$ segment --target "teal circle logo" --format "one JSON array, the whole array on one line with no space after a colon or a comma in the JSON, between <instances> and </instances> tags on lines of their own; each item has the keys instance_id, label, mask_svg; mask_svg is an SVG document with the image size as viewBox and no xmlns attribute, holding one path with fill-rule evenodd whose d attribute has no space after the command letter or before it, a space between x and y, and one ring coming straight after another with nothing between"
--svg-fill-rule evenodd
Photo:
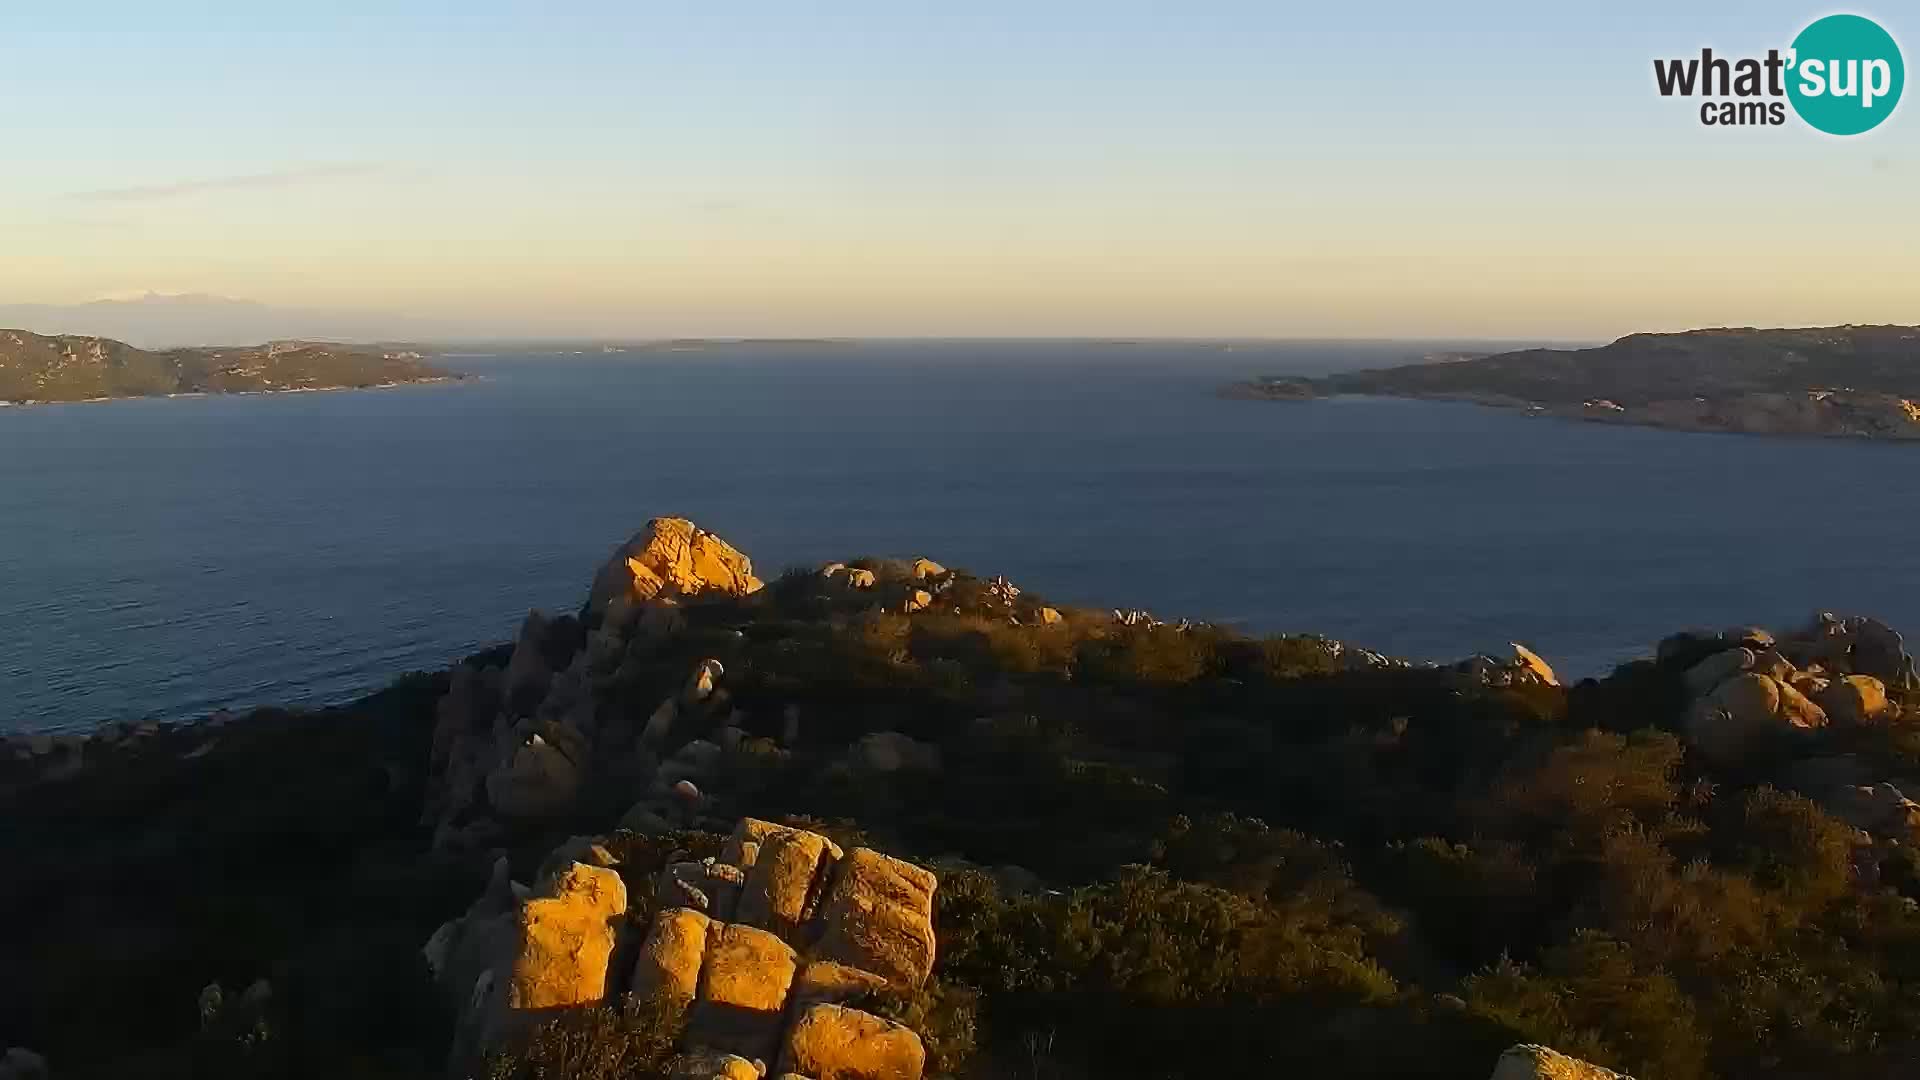
<instances>
[{"instance_id":1,"label":"teal circle logo","mask_svg":"<svg viewBox=\"0 0 1920 1080\"><path fill-rule=\"evenodd\" d=\"M1794 110L1808 125L1828 134L1846 136L1861 134L1878 126L1895 110L1904 88L1904 63L1898 46L1890 34L1874 21L1858 15L1842 14L1824 17L1807 26L1793 42L1787 93Z\"/></svg>"}]
</instances>

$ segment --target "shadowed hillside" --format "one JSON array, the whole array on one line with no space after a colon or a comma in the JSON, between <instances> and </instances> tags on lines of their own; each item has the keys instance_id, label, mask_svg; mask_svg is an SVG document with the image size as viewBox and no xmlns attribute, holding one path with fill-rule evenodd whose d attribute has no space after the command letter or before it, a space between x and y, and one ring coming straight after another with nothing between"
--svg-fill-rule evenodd
<instances>
[{"instance_id":1,"label":"shadowed hillside","mask_svg":"<svg viewBox=\"0 0 1920 1080\"><path fill-rule=\"evenodd\" d=\"M1920 437L1920 328L1898 326L1849 326L1792 330L1716 329L1674 334L1636 334L1597 348L1566 351L1537 349L1314 378L1275 376L1228 388L1231 396L1293 400L1328 394L1360 394L1473 401L1490 405L1526 408L1590 420L1698 430L1891 438Z\"/></svg>"},{"instance_id":2,"label":"shadowed hillside","mask_svg":"<svg viewBox=\"0 0 1920 1080\"><path fill-rule=\"evenodd\" d=\"M48 1057L55 1076L730 1077L1113 1076L1602 1077L1601 1067L1656 1080L1911 1076L1920 1035L1920 845L1920 682L1901 636L1873 619L1823 616L1788 632L1746 627L1676 634L1606 678L1565 687L1532 651L1419 666L1311 635L1256 638L1136 612L1058 608L1008 582L920 560L861 559L759 579L745 556L688 522L661 518L613 553L575 614L529 616L515 641L341 710L132 727L0 745L0 917L11 928L0 1032Z\"/></svg>"},{"instance_id":3,"label":"shadowed hillside","mask_svg":"<svg viewBox=\"0 0 1920 1080\"><path fill-rule=\"evenodd\" d=\"M276 342L258 346L178 349L148 351L106 338L75 336L45 336L17 330L0 330L0 402L56 402L193 393L273 392L383 386L450 378L449 374L424 362L417 353L309 342Z\"/></svg>"}]
</instances>

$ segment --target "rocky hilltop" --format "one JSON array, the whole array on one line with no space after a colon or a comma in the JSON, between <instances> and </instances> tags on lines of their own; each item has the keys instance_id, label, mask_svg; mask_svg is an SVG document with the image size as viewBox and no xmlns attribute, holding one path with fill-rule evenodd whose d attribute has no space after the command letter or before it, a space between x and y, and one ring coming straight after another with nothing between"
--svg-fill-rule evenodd
<instances>
[{"instance_id":1,"label":"rocky hilltop","mask_svg":"<svg viewBox=\"0 0 1920 1080\"><path fill-rule=\"evenodd\" d=\"M1819 614L1800 627L1679 631L1605 678L1566 685L1533 649L1422 666L1316 636L1244 637L1208 624L1052 604L1013 583L920 559L859 558L760 578L747 555L685 519L659 518L610 553L575 612L528 615L515 640L338 710L226 716L0 744L0 919L15 929L0 990L1 1076L386 1077L918 1080L923 1077L1276 1076L1586 1080L1913 1075L1920 1033L1920 686L1904 638L1872 617Z\"/></svg>"},{"instance_id":2,"label":"rocky hilltop","mask_svg":"<svg viewBox=\"0 0 1920 1080\"><path fill-rule=\"evenodd\" d=\"M1920 438L1920 328L1897 326L1846 326L1808 329L1714 329L1675 334L1636 334L1595 349L1529 350L1311 378L1272 376L1227 387L1227 396L1271 400L1300 400L1330 394L1361 394L1465 401L1593 421L1704 431L1894 439Z\"/></svg>"},{"instance_id":3,"label":"rocky hilltop","mask_svg":"<svg viewBox=\"0 0 1920 1080\"><path fill-rule=\"evenodd\" d=\"M0 330L0 404L65 402L178 394L268 392L374 387L448 379L453 376L425 362L417 352L311 342L286 341L254 346L190 348L149 351L107 338L68 335L44 336L21 330Z\"/></svg>"}]
</instances>

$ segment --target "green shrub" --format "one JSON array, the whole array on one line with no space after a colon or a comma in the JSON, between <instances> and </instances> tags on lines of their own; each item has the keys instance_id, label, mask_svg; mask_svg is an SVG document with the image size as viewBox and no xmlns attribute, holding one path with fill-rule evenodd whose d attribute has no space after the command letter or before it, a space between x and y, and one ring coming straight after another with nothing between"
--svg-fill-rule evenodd
<instances>
[{"instance_id":1,"label":"green shrub","mask_svg":"<svg viewBox=\"0 0 1920 1080\"><path fill-rule=\"evenodd\" d=\"M1075 654L1076 641L1073 631L1065 625L1043 626L1010 624L1004 617L960 615L922 618L915 625L913 654L928 660L944 659L960 663L977 677L1001 674L1024 676L1046 673L1065 677L1070 671Z\"/></svg>"},{"instance_id":2,"label":"green shrub","mask_svg":"<svg viewBox=\"0 0 1920 1080\"><path fill-rule=\"evenodd\" d=\"M1340 670L1340 665L1326 639L1308 635L1284 635L1264 638L1259 643L1259 670L1267 677L1274 680L1285 680L1332 675Z\"/></svg>"},{"instance_id":3,"label":"green shrub","mask_svg":"<svg viewBox=\"0 0 1920 1080\"><path fill-rule=\"evenodd\" d=\"M1629 945L1588 930L1566 945L1547 952L1538 971L1505 960L1465 982L1465 994L1470 1010L1509 1029L1516 1040L1542 1043L1597 1064L1663 1080L1699 1080L1707 1075L1708 1040L1697 1021L1694 1003L1667 975L1637 967Z\"/></svg>"},{"instance_id":4,"label":"green shrub","mask_svg":"<svg viewBox=\"0 0 1920 1080\"><path fill-rule=\"evenodd\" d=\"M1180 630L1170 626L1122 628L1105 638L1088 640L1080 646L1077 666L1096 681L1112 684L1136 683L1165 686L1187 683L1206 675L1214 667L1215 657L1211 640L1202 634Z\"/></svg>"},{"instance_id":5,"label":"green shrub","mask_svg":"<svg viewBox=\"0 0 1920 1080\"><path fill-rule=\"evenodd\" d=\"M1809 799L1764 786L1748 794L1725 823L1715 829L1716 842L1729 859L1751 874L1760 885L1783 892L1801 914L1809 914L1849 891L1852 873L1853 830L1825 813Z\"/></svg>"},{"instance_id":6,"label":"green shrub","mask_svg":"<svg viewBox=\"0 0 1920 1080\"><path fill-rule=\"evenodd\" d=\"M975 878L962 884L960 896L943 900L940 927L955 940L943 964L950 976L990 990L1061 993L1083 990L1166 1003L1223 1001L1242 996L1307 995L1360 1002L1391 996L1394 983L1378 965L1359 954L1356 937L1330 919L1301 917L1212 886L1176 881L1159 871L1134 867L1114 881L1081 888L1068 894L1029 896L1005 902Z\"/></svg>"},{"instance_id":7,"label":"green shrub","mask_svg":"<svg viewBox=\"0 0 1920 1080\"><path fill-rule=\"evenodd\" d=\"M1912 1028L1913 992L1899 984L1909 973L1894 968L1892 981L1852 952L1842 939L1803 929L1778 936L1766 947L1734 955L1715 972L1715 986L1701 997L1716 1036L1715 1061L1721 1076L1738 1077L1772 1071L1802 1075L1832 1075L1833 1062L1878 1051L1889 1033Z\"/></svg>"},{"instance_id":8,"label":"green shrub","mask_svg":"<svg viewBox=\"0 0 1920 1080\"><path fill-rule=\"evenodd\" d=\"M1387 896L1413 909L1422 941L1452 962L1471 969L1485 965L1510 949L1531 954L1551 932L1544 926L1548 897L1542 895L1538 866L1511 844L1484 849L1430 837L1391 847L1381 873L1389 884Z\"/></svg>"},{"instance_id":9,"label":"green shrub","mask_svg":"<svg viewBox=\"0 0 1920 1080\"><path fill-rule=\"evenodd\" d=\"M664 1076L680 1032L680 1009L666 1001L639 1001L630 997L618 1008L606 1006L560 1011L542 1021L521 1040L488 1056L482 1075L488 1080L652 1080Z\"/></svg>"},{"instance_id":10,"label":"green shrub","mask_svg":"<svg viewBox=\"0 0 1920 1080\"><path fill-rule=\"evenodd\" d=\"M1608 836L1623 829L1662 827L1682 797L1672 780L1685 751L1677 739L1667 733L1647 731L1628 736L1589 731L1571 743L1554 747L1539 762L1515 764L1494 790L1480 817L1484 828L1523 842L1591 852Z\"/></svg>"},{"instance_id":11,"label":"green shrub","mask_svg":"<svg viewBox=\"0 0 1920 1080\"><path fill-rule=\"evenodd\" d=\"M1903 896L1920 900L1920 850L1911 845L1892 849L1883 865L1882 870L1883 881Z\"/></svg>"}]
</instances>

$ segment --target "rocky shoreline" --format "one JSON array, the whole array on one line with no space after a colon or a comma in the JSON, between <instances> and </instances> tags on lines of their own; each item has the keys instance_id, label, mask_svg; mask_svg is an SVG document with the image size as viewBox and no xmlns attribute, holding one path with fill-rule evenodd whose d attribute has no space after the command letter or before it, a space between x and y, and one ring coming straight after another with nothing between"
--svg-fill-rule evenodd
<instances>
[{"instance_id":1,"label":"rocky shoreline","mask_svg":"<svg viewBox=\"0 0 1920 1080\"><path fill-rule=\"evenodd\" d=\"M1920 402L1892 395L1850 394L1810 388L1800 394L1770 393L1717 398L1697 397L1622 405L1604 397L1575 404L1558 404L1520 399L1498 394L1454 393L1325 393L1303 380L1276 379L1239 382L1222 388L1220 396L1233 400L1300 402L1328 396L1381 396L1468 404L1522 411L1531 416L1692 432L1818 438L1846 438L1903 441L1920 439Z\"/></svg>"},{"instance_id":2,"label":"rocky shoreline","mask_svg":"<svg viewBox=\"0 0 1920 1080\"><path fill-rule=\"evenodd\" d=\"M25 409L108 403L131 400L154 399L170 400L215 397L268 396L381 390L444 384L455 384L475 381L476 377L462 374L450 374L365 385L346 385L227 391L198 391L161 394L109 396L67 400L0 400L0 406Z\"/></svg>"},{"instance_id":3,"label":"rocky shoreline","mask_svg":"<svg viewBox=\"0 0 1920 1080\"><path fill-rule=\"evenodd\" d=\"M258 1075L686 1077L920 1080L921 1076L1102 1075L1145 1061L1164 1075L1207 1075L1257 1062L1356 1076L1487 1075L1495 1080L1762 1075L1800 1055L1851 1054L1861 1075L1920 1046L1891 999L1870 1044L1801 1045L1709 1011L1725 958L1801 940L1790 912L1813 904L1856 937L1847 961L1885 994L1908 993L1892 942L1920 923L1920 682L1902 636L1873 618L1820 615L1798 630L1682 631L1607 677L1566 686L1533 650L1424 666L1309 635L1252 640L1206 625L1053 605L1009 582L918 560L856 559L760 580L747 556L685 519L658 518L610 554L576 614L529 614L515 640L336 710L250 714L0 742L1 919L33 928L0 992L0 1030L19 1045L0 1076ZM1527 934L1566 934L1569 923L1680 972L1663 1012L1545 981L1580 1017L1533 1011L1532 981L1568 978L1581 935L1544 948ZM1721 902L1714 930L1646 931ZM1764 911L1750 945L1693 949ZM1761 953L1735 967L1762 978Z\"/></svg>"}]
</instances>

